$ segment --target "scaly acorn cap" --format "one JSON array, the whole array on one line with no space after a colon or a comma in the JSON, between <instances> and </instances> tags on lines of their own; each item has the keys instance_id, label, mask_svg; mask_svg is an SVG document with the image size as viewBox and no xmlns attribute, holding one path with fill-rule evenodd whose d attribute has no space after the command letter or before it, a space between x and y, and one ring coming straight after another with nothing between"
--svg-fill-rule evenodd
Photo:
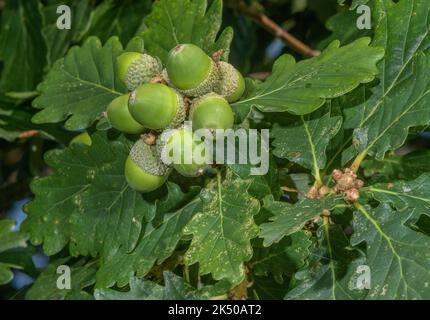
<instances>
[{"instance_id":1,"label":"scaly acorn cap","mask_svg":"<svg viewBox=\"0 0 430 320\"><path fill-rule=\"evenodd\" d=\"M219 61L218 66L220 77L219 85L215 88L215 92L219 94L225 98L229 103L235 102L240 99L243 94L245 90L245 82L243 77L240 72L227 62Z\"/></svg>"},{"instance_id":2,"label":"scaly acorn cap","mask_svg":"<svg viewBox=\"0 0 430 320\"><path fill-rule=\"evenodd\" d=\"M215 62L211 60L210 70L209 73L208 77L195 88L186 90L182 90L178 89L177 90L184 95L190 97L199 97L209 93L213 92L215 88L219 85L220 79L220 75L218 67L217 67Z\"/></svg>"},{"instance_id":3,"label":"scaly acorn cap","mask_svg":"<svg viewBox=\"0 0 430 320\"><path fill-rule=\"evenodd\" d=\"M161 76L164 81L170 85L172 85L170 80L166 69L164 68L161 72Z\"/></svg>"},{"instance_id":4,"label":"scaly acorn cap","mask_svg":"<svg viewBox=\"0 0 430 320\"><path fill-rule=\"evenodd\" d=\"M169 167L162 162L160 155L159 150L156 145L147 145L144 141L140 139L135 143L130 152L130 156L132 160L136 163L138 167L147 173L156 176L164 176L169 173Z\"/></svg>"},{"instance_id":5,"label":"scaly acorn cap","mask_svg":"<svg viewBox=\"0 0 430 320\"><path fill-rule=\"evenodd\" d=\"M169 53L166 69L167 75L167 79L170 85L174 87L180 92L186 96L191 97L197 97L212 92L218 84L220 80L220 76L218 68L215 62L200 48L192 44L181 44L173 48Z\"/></svg>"},{"instance_id":6,"label":"scaly acorn cap","mask_svg":"<svg viewBox=\"0 0 430 320\"><path fill-rule=\"evenodd\" d=\"M120 55L117 59L117 68L119 75L120 79L125 83L129 91L133 91L140 85L144 83L148 83L151 79L161 72L162 68L161 64L159 60L149 55L135 52L127 52Z\"/></svg>"},{"instance_id":7,"label":"scaly acorn cap","mask_svg":"<svg viewBox=\"0 0 430 320\"><path fill-rule=\"evenodd\" d=\"M175 116L167 128L174 129L179 127L182 125L186 118L186 108L184 100L184 98L181 93L175 91L177 96L177 111Z\"/></svg>"}]
</instances>

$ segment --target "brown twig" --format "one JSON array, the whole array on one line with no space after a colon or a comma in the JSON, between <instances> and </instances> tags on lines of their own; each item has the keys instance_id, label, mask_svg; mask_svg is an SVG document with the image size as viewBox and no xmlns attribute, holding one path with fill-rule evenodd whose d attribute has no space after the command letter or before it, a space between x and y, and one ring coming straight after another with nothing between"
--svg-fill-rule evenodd
<instances>
[{"instance_id":1,"label":"brown twig","mask_svg":"<svg viewBox=\"0 0 430 320\"><path fill-rule=\"evenodd\" d=\"M39 135L40 132L37 130L29 130L25 131L19 134L18 138L21 139L28 139L33 137Z\"/></svg>"},{"instance_id":2,"label":"brown twig","mask_svg":"<svg viewBox=\"0 0 430 320\"><path fill-rule=\"evenodd\" d=\"M292 35L267 16L261 12L254 6L250 6L246 4L243 0L230 0L226 1L227 5L240 13L250 17L265 28L267 30L288 44L296 51L305 57L314 57L320 55L320 51L313 49Z\"/></svg>"}]
</instances>

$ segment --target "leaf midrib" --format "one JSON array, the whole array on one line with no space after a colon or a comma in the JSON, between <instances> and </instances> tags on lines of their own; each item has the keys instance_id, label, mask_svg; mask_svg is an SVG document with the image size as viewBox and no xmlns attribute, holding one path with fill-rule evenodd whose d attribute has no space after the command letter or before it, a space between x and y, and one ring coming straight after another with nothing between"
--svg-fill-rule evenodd
<instances>
[{"instance_id":1,"label":"leaf midrib","mask_svg":"<svg viewBox=\"0 0 430 320\"><path fill-rule=\"evenodd\" d=\"M374 227L377 232L387 243L389 248L392 252L393 256L395 257L398 262L399 266L400 278L406 288L410 288L411 290L415 291L414 289L409 286L405 279L404 274L402 258L398 253L395 248L392 242L390 237L384 232L382 228L379 224L370 214L365 208L359 204L354 205L363 215Z\"/></svg>"},{"instance_id":2,"label":"leaf midrib","mask_svg":"<svg viewBox=\"0 0 430 320\"><path fill-rule=\"evenodd\" d=\"M425 202L430 203L430 198L424 198L417 196L412 195L405 193L397 192L371 187L370 186L368 190L372 192L383 193L389 194L401 197L406 197L421 201Z\"/></svg>"},{"instance_id":3,"label":"leaf midrib","mask_svg":"<svg viewBox=\"0 0 430 320\"><path fill-rule=\"evenodd\" d=\"M406 68L417 54L418 52L422 52L419 49L426 38L430 31L430 26L424 34L421 40L417 46L414 54L411 54L410 56L400 69L396 76L386 91L384 88L385 81L385 76L381 79L383 81L382 88L384 92L367 117L362 121L358 127L362 127L375 113L379 108L379 107L384 101L386 97L397 84L397 81L403 73ZM385 58L384 63L383 69L385 70ZM415 4L415 0L411 0L413 1L413 7ZM411 21L411 14L409 17L409 21ZM408 31L410 26L410 22L408 25ZM387 32L388 34L388 26L386 26ZM404 54L405 49L402 53ZM385 75L385 71L383 74Z\"/></svg>"}]
</instances>

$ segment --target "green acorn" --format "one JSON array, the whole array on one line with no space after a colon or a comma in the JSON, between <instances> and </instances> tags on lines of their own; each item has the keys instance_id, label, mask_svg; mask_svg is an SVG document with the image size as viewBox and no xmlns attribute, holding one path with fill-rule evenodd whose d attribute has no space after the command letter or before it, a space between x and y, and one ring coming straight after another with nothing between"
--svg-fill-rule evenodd
<instances>
[{"instance_id":1,"label":"green acorn","mask_svg":"<svg viewBox=\"0 0 430 320\"><path fill-rule=\"evenodd\" d=\"M157 147L146 144L143 140L138 140L133 147L126 161L125 168L125 176L130 187L137 191L144 193L154 191L163 185L169 176L169 169L161 160Z\"/></svg>"},{"instance_id":2,"label":"green acorn","mask_svg":"<svg viewBox=\"0 0 430 320\"><path fill-rule=\"evenodd\" d=\"M74 137L70 142L70 144L77 143L81 143L90 146L92 145L92 140L88 132L83 132Z\"/></svg>"},{"instance_id":3,"label":"green acorn","mask_svg":"<svg viewBox=\"0 0 430 320\"><path fill-rule=\"evenodd\" d=\"M245 81L241 73L230 64L222 61L219 61L218 66L221 80L218 87L216 88L216 92L222 96L230 103L236 102L240 99L243 94L245 90Z\"/></svg>"},{"instance_id":4,"label":"green acorn","mask_svg":"<svg viewBox=\"0 0 430 320\"><path fill-rule=\"evenodd\" d=\"M206 167L207 167L205 155L204 142L194 138L192 129L184 126L179 129L171 130L167 130L162 134L163 139L160 139L156 142L165 140L159 144L161 154L161 158L163 162L170 165L183 176L188 177L196 177L202 175Z\"/></svg>"},{"instance_id":5,"label":"green acorn","mask_svg":"<svg viewBox=\"0 0 430 320\"><path fill-rule=\"evenodd\" d=\"M215 62L200 48L192 44L180 44L171 50L168 57L166 68L169 82L183 94L192 97L197 97L212 92L219 82L219 72Z\"/></svg>"},{"instance_id":6,"label":"green acorn","mask_svg":"<svg viewBox=\"0 0 430 320\"><path fill-rule=\"evenodd\" d=\"M110 123L114 128L122 132L132 134L138 134L143 132L146 129L136 121L131 115L128 109L129 94L125 94L113 100L109 105L107 109L107 116Z\"/></svg>"},{"instance_id":7,"label":"green acorn","mask_svg":"<svg viewBox=\"0 0 430 320\"><path fill-rule=\"evenodd\" d=\"M129 105L129 110L133 118L144 127L155 130L158 130L166 128L175 128L180 126L183 122L185 120L186 114L183 98L180 94L171 88L163 84L157 83L151 83L147 84L143 84L130 94Z\"/></svg>"},{"instance_id":8,"label":"green acorn","mask_svg":"<svg viewBox=\"0 0 430 320\"><path fill-rule=\"evenodd\" d=\"M161 72L162 68L161 63L155 58L149 55L136 52L126 52L117 57L117 70L120 80L124 82L129 90L132 91L136 89L140 85L144 83L148 83L152 78Z\"/></svg>"},{"instance_id":9,"label":"green acorn","mask_svg":"<svg viewBox=\"0 0 430 320\"><path fill-rule=\"evenodd\" d=\"M190 112L190 118L192 122L193 130L202 129L210 129L214 130L219 129L229 129L233 127L234 121L234 114L230 105L223 97L214 93L211 93L193 101Z\"/></svg>"}]
</instances>

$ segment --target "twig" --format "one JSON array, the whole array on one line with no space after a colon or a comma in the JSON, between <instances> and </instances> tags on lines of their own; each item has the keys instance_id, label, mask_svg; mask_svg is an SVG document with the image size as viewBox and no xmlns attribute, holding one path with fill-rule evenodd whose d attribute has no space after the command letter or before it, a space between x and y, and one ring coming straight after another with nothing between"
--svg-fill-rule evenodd
<instances>
[{"instance_id":1,"label":"twig","mask_svg":"<svg viewBox=\"0 0 430 320\"><path fill-rule=\"evenodd\" d=\"M33 137L39 135L40 132L37 130L28 130L26 131L25 131L20 134L19 134L18 138L21 139L28 139Z\"/></svg>"},{"instance_id":2,"label":"twig","mask_svg":"<svg viewBox=\"0 0 430 320\"><path fill-rule=\"evenodd\" d=\"M259 11L253 6L248 6L244 1L240 0L227 0L226 4L237 11L245 15L250 17L265 28L267 30L288 44L296 51L306 57L314 57L320 55L320 51L313 49L292 35L267 16Z\"/></svg>"},{"instance_id":3,"label":"twig","mask_svg":"<svg viewBox=\"0 0 430 320\"><path fill-rule=\"evenodd\" d=\"M289 187L284 186L280 188L283 189L281 190L288 192L296 193L300 193L299 190L293 188L289 188Z\"/></svg>"}]
</instances>

